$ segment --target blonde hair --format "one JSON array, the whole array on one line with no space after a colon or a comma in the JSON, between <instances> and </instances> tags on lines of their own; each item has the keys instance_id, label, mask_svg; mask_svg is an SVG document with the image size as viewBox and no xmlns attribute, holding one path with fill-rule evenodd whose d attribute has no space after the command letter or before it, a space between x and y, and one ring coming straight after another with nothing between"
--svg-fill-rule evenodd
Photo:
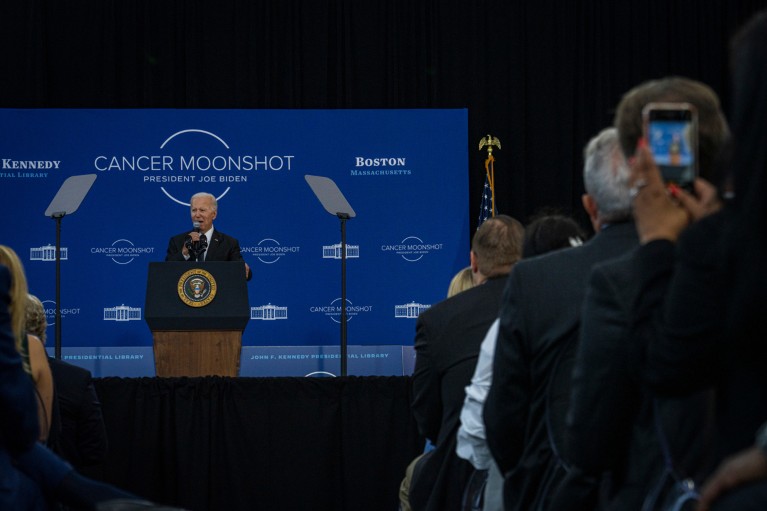
<instances>
[{"instance_id":1,"label":"blonde hair","mask_svg":"<svg viewBox=\"0 0 767 511\"><path fill-rule=\"evenodd\" d=\"M47 320L43 304L35 295L29 294L27 296L25 316L26 318L26 329L28 333L37 336L45 345L46 339Z\"/></svg>"},{"instance_id":2,"label":"blonde hair","mask_svg":"<svg viewBox=\"0 0 767 511\"><path fill-rule=\"evenodd\" d=\"M471 267L466 267L459 271L451 280L448 290L447 297L451 297L463 291L473 287L472 271Z\"/></svg>"},{"instance_id":3,"label":"blonde hair","mask_svg":"<svg viewBox=\"0 0 767 511\"><path fill-rule=\"evenodd\" d=\"M22 348L22 338L24 337L26 324L25 312L25 308L28 292L28 287L22 263L15 251L9 247L4 245L0 245L0 263L8 268L11 276L9 313L11 317L11 324L16 340L17 349L21 352Z\"/></svg>"}]
</instances>

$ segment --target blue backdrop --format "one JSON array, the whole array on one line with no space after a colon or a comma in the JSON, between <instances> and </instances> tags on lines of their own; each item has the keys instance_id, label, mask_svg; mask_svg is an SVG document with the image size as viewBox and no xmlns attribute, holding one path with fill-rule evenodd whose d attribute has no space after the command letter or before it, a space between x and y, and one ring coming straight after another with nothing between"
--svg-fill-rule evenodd
<instances>
[{"instance_id":1,"label":"blue backdrop","mask_svg":"<svg viewBox=\"0 0 767 511\"><path fill-rule=\"evenodd\" d=\"M62 220L62 356L104 375L153 375L152 336L143 316L148 262L164 260L169 236L191 229L189 197L200 190L215 194L220 202L216 228L239 239L244 258L254 272L248 284L251 318L243 334L242 375L306 374L315 370L337 373L341 286L340 221L325 211L303 177L308 174L333 178L358 215L347 223L347 290L349 374L400 374L411 368L415 318L419 311L444 298L451 276L469 261L467 110L34 110L0 110L0 181L11 218L1 241L17 251L25 264L31 291L44 301L50 324L55 321L55 222L43 214L64 180L72 175L97 174L96 181L77 212ZM50 326L48 346L52 350L55 329Z\"/></svg>"}]
</instances>

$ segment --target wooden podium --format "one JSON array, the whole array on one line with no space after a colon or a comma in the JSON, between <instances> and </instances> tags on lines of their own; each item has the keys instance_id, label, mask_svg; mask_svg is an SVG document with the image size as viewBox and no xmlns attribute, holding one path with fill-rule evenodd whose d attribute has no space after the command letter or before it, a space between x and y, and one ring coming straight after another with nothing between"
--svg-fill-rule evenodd
<instances>
[{"instance_id":1,"label":"wooden podium","mask_svg":"<svg viewBox=\"0 0 767 511\"><path fill-rule=\"evenodd\" d=\"M145 310L145 319L153 334L156 375L160 377L197 376L238 376L242 333L249 319L249 311L244 262L159 262L149 264Z\"/></svg>"}]
</instances>

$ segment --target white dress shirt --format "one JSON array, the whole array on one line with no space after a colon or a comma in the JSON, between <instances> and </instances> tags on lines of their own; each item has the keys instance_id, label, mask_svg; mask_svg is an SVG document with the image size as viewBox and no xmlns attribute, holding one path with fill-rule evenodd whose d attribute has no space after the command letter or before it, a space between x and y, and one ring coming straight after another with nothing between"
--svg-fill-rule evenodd
<instances>
[{"instance_id":1,"label":"white dress shirt","mask_svg":"<svg viewBox=\"0 0 767 511\"><path fill-rule=\"evenodd\" d=\"M470 384L466 388L466 395L460 417L461 424L457 433L457 443L456 452L458 456L469 461L477 469L489 469L493 459L486 442L485 429L483 419L483 406L492 382L493 360L499 328L500 319L496 319L490 327L481 345L476 368Z\"/></svg>"}]
</instances>

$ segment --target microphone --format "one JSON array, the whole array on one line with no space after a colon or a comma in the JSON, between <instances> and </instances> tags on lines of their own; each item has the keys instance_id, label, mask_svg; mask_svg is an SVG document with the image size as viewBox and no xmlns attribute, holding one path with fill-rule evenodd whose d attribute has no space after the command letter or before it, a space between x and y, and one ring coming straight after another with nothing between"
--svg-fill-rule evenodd
<instances>
[{"instance_id":1,"label":"microphone","mask_svg":"<svg viewBox=\"0 0 767 511\"><path fill-rule=\"evenodd\" d=\"M200 233L200 222L194 221L193 224L194 230L196 233ZM200 244L199 240L193 243L195 250L196 253L199 253L200 249Z\"/></svg>"},{"instance_id":2,"label":"microphone","mask_svg":"<svg viewBox=\"0 0 767 511\"><path fill-rule=\"evenodd\" d=\"M196 241L192 242L190 235L187 235L185 242L186 247L189 252L190 256L190 260L196 261L200 252L200 241ZM193 226L194 232L200 233L200 222L194 221Z\"/></svg>"},{"instance_id":3,"label":"microphone","mask_svg":"<svg viewBox=\"0 0 767 511\"><path fill-rule=\"evenodd\" d=\"M195 241L191 244L193 248L189 249L190 253L194 255L194 260L199 260L200 256L205 253L208 247L208 242L204 234L202 234L200 229L201 223L197 221L194 221L193 224L194 231L197 233L201 233L199 240Z\"/></svg>"}]
</instances>

